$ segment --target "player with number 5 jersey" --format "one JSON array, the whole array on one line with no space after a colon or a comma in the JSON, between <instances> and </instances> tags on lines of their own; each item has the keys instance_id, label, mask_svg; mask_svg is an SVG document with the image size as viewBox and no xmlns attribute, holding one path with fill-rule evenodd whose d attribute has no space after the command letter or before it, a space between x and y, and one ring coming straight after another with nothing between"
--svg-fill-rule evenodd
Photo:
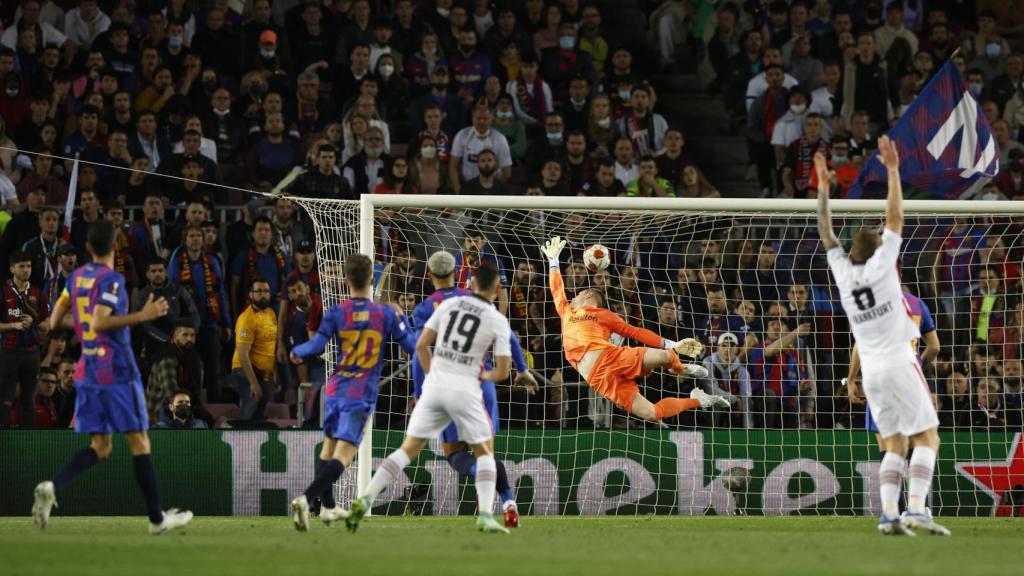
<instances>
[{"instance_id":1,"label":"player with number 5 jersey","mask_svg":"<svg viewBox=\"0 0 1024 576\"><path fill-rule=\"evenodd\" d=\"M887 169L888 179L885 225L882 233L866 228L855 232L849 256L841 247L833 230L829 205L830 184L834 176L821 153L816 154L814 160L818 181L818 229L860 356L863 387L885 451L879 470L882 513L877 530L886 535L914 535L913 529L921 529L935 535L949 535L950 531L935 522L926 509L925 501L931 484L939 442L937 416L928 387L910 343L921 336L920 330L912 318L904 297L897 269L903 223L903 204L897 144L884 136L879 139L878 157ZM900 517L898 505L904 475L909 476L907 513ZM907 468L908 445L914 448Z\"/></svg>"},{"instance_id":2,"label":"player with number 5 jersey","mask_svg":"<svg viewBox=\"0 0 1024 576\"><path fill-rule=\"evenodd\" d=\"M74 479L112 454L112 433L123 433L133 457L134 474L145 498L150 533L155 535L186 526L192 519L192 512L173 509L163 512L160 506L159 486L151 455L147 430L149 426L140 373L135 362L130 339L130 327L167 315L168 305L164 298L155 299L151 295L141 310L130 314L124 277L113 269L116 253L115 240L117 232L109 221L101 219L89 226L87 245L94 261L73 271L48 320L52 329L62 326L68 310L72 312L74 332L82 347L74 378L77 390L74 419L76 432L90 434L90 446L74 454L61 471L48 481L41 482L35 489L32 513L37 527L47 527L51 510L56 504L56 494Z\"/></svg>"},{"instance_id":3,"label":"player with number 5 jersey","mask_svg":"<svg viewBox=\"0 0 1024 576\"><path fill-rule=\"evenodd\" d=\"M389 305L372 302L371 295L374 267L371 258L361 254L347 256L344 265L344 274L351 298L334 305L325 315L315 336L310 340L294 348L291 354L292 361L298 365L307 357L321 354L332 339L336 339L339 347L337 363L321 395L324 406L323 430L325 438L319 458L316 463L316 476L305 492L292 501L293 524L300 532L309 530L309 501L319 497L322 503L321 520L328 524L345 517L346 513L337 505L333 491L334 484L351 464L376 405L379 379L384 359L384 346L390 341L396 342L411 355L415 349L415 341L405 316Z\"/></svg>"}]
</instances>

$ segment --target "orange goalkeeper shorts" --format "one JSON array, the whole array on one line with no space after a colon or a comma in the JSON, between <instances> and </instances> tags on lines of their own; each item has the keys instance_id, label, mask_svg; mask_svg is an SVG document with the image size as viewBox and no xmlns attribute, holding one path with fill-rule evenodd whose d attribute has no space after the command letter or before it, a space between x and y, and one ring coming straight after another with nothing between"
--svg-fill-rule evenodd
<instances>
[{"instance_id":1,"label":"orange goalkeeper shorts","mask_svg":"<svg viewBox=\"0 0 1024 576\"><path fill-rule=\"evenodd\" d=\"M611 401L620 408L629 412L635 396L639 391L636 378L647 375L651 372L643 369L643 360L646 348L626 347L612 347L604 350L594 365L589 377L589 385L601 396Z\"/></svg>"}]
</instances>

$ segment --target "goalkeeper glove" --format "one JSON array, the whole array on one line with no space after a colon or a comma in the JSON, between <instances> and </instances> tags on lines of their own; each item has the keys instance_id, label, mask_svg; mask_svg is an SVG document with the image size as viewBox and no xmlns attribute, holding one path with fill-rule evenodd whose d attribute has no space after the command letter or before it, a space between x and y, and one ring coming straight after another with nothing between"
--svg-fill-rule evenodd
<instances>
[{"instance_id":1,"label":"goalkeeper glove","mask_svg":"<svg viewBox=\"0 0 1024 576\"><path fill-rule=\"evenodd\" d=\"M560 268L559 255L566 245L566 241L557 236L555 236L545 242L545 243L541 248L542 253L548 258L550 268Z\"/></svg>"}]
</instances>

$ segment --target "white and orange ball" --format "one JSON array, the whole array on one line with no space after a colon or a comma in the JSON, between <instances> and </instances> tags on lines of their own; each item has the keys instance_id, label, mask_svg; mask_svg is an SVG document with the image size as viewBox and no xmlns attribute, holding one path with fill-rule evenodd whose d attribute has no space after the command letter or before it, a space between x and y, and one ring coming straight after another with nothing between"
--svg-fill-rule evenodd
<instances>
[{"instance_id":1,"label":"white and orange ball","mask_svg":"<svg viewBox=\"0 0 1024 576\"><path fill-rule=\"evenodd\" d=\"M592 272L607 269L611 262L611 253L606 247L600 244L593 244L584 251L583 262L587 269Z\"/></svg>"}]
</instances>

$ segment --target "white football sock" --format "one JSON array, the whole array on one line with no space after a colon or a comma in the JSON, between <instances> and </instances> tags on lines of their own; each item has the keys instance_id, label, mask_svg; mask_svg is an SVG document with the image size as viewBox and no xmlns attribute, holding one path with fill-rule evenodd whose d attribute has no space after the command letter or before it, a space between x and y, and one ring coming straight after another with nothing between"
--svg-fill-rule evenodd
<instances>
[{"instance_id":1,"label":"white football sock","mask_svg":"<svg viewBox=\"0 0 1024 576\"><path fill-rule=\"evenodd\" d=\"M888 518L895 518L899 516L899 497L902 486L906 462L904 458L895 452L887 452L882 460L879 470L881 503L883 515Z\"/></svg>"},{"instance_id":2,"label":"white football sock","mask_svg":"<svg viewBox=\"0 0 1024 576\"><path fill-rule=\"evenodd\" d=\"M370 497L371 501L400 475L402 470L411 462L407 455L402 449L398 449L388 456L381 464L371 479L365 495Z\"/></svg>"},{"instance_id":3,"label":"white football sock","mask_svg":"<svg viewBox=\"0 0 1024 576\"><path fill-rule=\"evenodd\" d=\"M908 509L911 513L920 514L925 513L925 504L932 480L936 459L936 452L928 446L917 446L913 450L908 471L909 482L908 499Z\"/></svg>"},{"instance_id":4,"label":"white football sock","mask_svg":"<svg viewBox=\"0 0 1024 576\"><path fill-rule=\"evenodd\" d=\"M493 455L486 455L477 457L475 484L478 496L479 513L489 515L493 514L494 501L496 488L496 479L497 477L495 459Z\"/></svg>"}]
</instances>

